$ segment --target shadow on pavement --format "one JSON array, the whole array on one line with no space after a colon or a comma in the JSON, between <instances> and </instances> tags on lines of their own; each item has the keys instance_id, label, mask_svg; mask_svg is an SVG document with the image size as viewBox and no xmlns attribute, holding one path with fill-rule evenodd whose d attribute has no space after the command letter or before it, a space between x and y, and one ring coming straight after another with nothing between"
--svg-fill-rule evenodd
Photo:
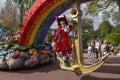
<instances>
[{"instance_id":1,"label":"shadow on pavement","mask_svg":"<svg viewBox=\"0 0 120 80\"><path fill-rule=\"evenodd\" d=\"M110 73L113 74L120 74L120 66L112 66L108 65L110 66L106 65L103 65L103 66L96 70L95 72Z\"/></svg>"},{"instance_id":2,"label":"shadow on pavement","mask_svg":"<svg viewBox=\"0 0 120 80\"><path fill-rule=\"evenodd\" d=\"M10 72L15 73L27 74L37 72L43 73L41 72L47 73L51 71L53 71L60 70L59 63L58 61L53 61L55 62L51 62L43 65L39 65L33 68L28 69L24 69L14 70L7 70L3 72L5 72L12 73Z\"/></svg>"},{"instance_id":3,"label":"shadow on pavement","mask_svg":"<svg viewBox=\"0 0 120 80\"><path fill-rule=\"evenodd\" d=\"M120 79L119 79L111 78L113 79L109 78L101 78L95 77L88 75L86 75L80 78L82 79L79 80L120 80Z\"/></svg>"},{"instance_id":4,"label":"shadow on pavement","mask_svg":"<svg viewBox=\"0 0 120 80\"><path fill-rule=\"evenodd\" d=\"M120 57L112 57L114 58L110 58L106 61L105 62L105 63L110 64L120 64Z\"/></svg>"}]
</instances>

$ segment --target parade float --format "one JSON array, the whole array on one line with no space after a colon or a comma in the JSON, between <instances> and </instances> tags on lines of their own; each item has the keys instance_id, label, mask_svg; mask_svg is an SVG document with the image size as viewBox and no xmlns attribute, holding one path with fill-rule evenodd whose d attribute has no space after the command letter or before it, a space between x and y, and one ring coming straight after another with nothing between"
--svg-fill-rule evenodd
<instances>
[{"instance_id":1,"label":"parade float","mask_svg":"<svg viewBox=\"0 0 120 80\"><path fill-rule=\"evenodd\" d=\"M45 43L39 46L40 47L29 46L25 46L27 45L23 46L19 45L16 40L19 40L15 38L18 38L18 36L14 36L11 40L10 42L1 42L0 45L0 70L10 70L21 69L25 68L27 69L32 68L38 65L40 65L48 63L54 60L55 59L55 55L53 51L52 50L52 45L51 47L50 43Z\"/></svg>"},{"instance_id":2,"label":"parade float","mask_svg":"<svg viewBox=\"0 0 120 80\"><path fill-rule=\"evenodd\" d=\"M12 38L10 42L1 42L0 45L1 50L0 55L0 70L4 70L9 69L11 70L16 69L27 68L31 68L35 66L40 64L44 64L49 62L55 58L54 54L50 47L49 49L46 49L46 46L44 45L44 41L47 34L52 24L55 20L55 16L59 16L60 15L67 10L67 9L72 8L71 15L73 23L74 29L74 34L73 38L74 38L73 42L74 56L74 61L73 65L69 67L65 66L65 64L61 57L58 54L57 57L60 62L60 65L61 69L66 70L73 71L78 74L80 75L81 74L91 72L95 70L101 66L107 58L109 54L105 55L102 59L95 63L90 65L85 65L83 62L82 47L82 43L81 28L80 23L82 15L82 11L80 9L80 4L92 0L36 0L30 9L28 13L24 19L20 28L13 38Z\"/></svg>"}]
</instances>

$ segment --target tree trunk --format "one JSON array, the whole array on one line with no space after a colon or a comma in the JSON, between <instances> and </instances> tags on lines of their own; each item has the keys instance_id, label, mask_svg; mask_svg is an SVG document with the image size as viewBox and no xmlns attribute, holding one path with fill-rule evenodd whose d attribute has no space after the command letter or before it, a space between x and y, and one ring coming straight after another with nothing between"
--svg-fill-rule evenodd
<instances>
[{"instance_id":1,"label":"tree trunk","mask_svg":"<svg viewBox=\"0 0 120 80\"><path fill-rule=\"evenodd\" d=\"M119 13L120 11L120 1L118 0L117 1L118 7L119 9Z\"/></svg>"}]
</instances>

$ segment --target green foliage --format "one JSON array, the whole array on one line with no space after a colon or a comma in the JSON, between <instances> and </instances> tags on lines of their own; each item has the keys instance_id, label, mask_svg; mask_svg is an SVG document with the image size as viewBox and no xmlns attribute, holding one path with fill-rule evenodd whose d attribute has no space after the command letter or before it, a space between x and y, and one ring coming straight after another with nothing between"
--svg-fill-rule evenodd
<instances>
[{"instance_id":1,"label":"green foliage","mask_svg":"<svg viewBox=\"0 0 120 80\"><path fill-rule=\"evenodd\" d=\"M88 39L88 41L94 38L94 34L93 23L93 19L87 18L83 18L82 21L81 25L82 27L82 33L87 35L88 36L84 36L83 39L85 41L87 41Z\"/></svg>"},{"instance_id":2,"label":"green foliage","mask_svg":"<svg viewBox=\"0 0 120 80\"><path fill-rule=\"evenodd\" d=\"M52 32L53 31L49 30L45 40L51 42L52 42L53 37Z\"/></svg>"},{"instance_id":3,"label":"green foliage","mask_svg":"<svg viewBox=\"0 0 120 80\"><path fill-rule=\"evenodd\" d=\"M108 35L107 35L105 39L110 43L111 43L116 46L117 45L120 43L120 33L112 33Z\"/></svg>"},{"instance_id":4,"label":"green foliage","mask_svg":"<svg viewBox=\"0 0 120 80\"><path fill-rule=\"evenodd\" d=\"M88 10L91 14L92 13L98 9L99 7L99 5L98 5L96 0L91 2L90 3L88 6Z\"/></svg>"},{"instance_id":5,"label":"green foliage","mask_svg":"<svg viewBox=\"0 0 120 80\"><path fill-rule=\"evenodd\" d=\"M108 20L111 16L110 17L111 13L107 11L103 11L102 14L103 21L104 20Z\"/></svg>"},{"instance_id":6,"label":"green foliage","mask_svg":"<svg viewBox=\"0 0 120 80\"><path fill-rule=\"evenodd\" d=\"M120 11L120 3L119 0L94 0L87 4L88 5L88 8L87 8L87 14L89 13L90 14L95 17L95 16L98 16L98 14L100 11L105 11L105 13L107 12L108 13L110 14L113 13L115 11L115 7L117 9ZM106 14L103 14L103 15L106 15ZM118 8L117 8L118 7ZM110 12L110 13L109 12ZM106 17L107 17L107 16ZM108 17L109 17L109 16Z\"/></svg>"},{"instance_id":7,"label":"green foliage","mask_svg":"<svg viewBox=\"0 0 120 80\"><path fill-rule=\"evenodd\" d=\"M87 18L83 18L82 21L81 25L82 27L83 32L84 31L88 30L88 32L92 32L93 30L93 19Z\"/></svg>"},{"instance_id":8,"label":"green foliage","mask_svg":"<svg viewBox=\"0 0 120 80\"><path fill-rule=\"evenodd\" d=\"M95 38L99 37L103 39L105 39L109 42L115 44L113 45L118 45L120 41L120 37L119 39L120 35L120 4L119 0L94 0L89 3L87 3L88 8L87 10L87 14L94 16L92 17L97 17L100 12L102 12L102 15L103 21L99 26L97 30L95 32L94 38L95 36ZM108 21L112 16L112 19L116 25L116 27L113 27L109 21Z\"/></svg>"},{"instance_id":9,"label":"green foliage","mask_svg":"<svg viewBox=\"0 0 120 80\"><path fill-rule=\"evenodd\" d=\"M120 24L116 25L114 32L119 33L120 33Z\"/></svg>"},{"instance_id":10,"label":"green foliage","mask_svg":"<svg viewBox=\"0 0 120 80\"><path fill-rule=\"evenodd\" d=\"M110 21L103 21L99 26L99 27L96 31L96 32L99 36L97 37L99 37L106 38L104 37L108 34L112 34L111 33L113 29L113 26L108 22Z\"/></svg>"},{"instance_id":11,"label":"green foliage","mask_svg":"<svg viewBox=\"0 0 120 80\"><path fill-rule=\"evenodd\" d=\"M0 18L0 25L2 26L7 30L12 29L10 30L15 31L17 28L20 22L19 19L18 11L17 10L17 5L15 4L10 0L9 0L5 2L5 7L1 9Z\"/></svg>"},{"instance_id":12,"label":"green foliage","mask_svg":"<svg viewBox=\"0 0 120 80\"><path fill-rule=\"evenodd\" d=\"M22 0L22 1L19 5L18 3L19 7L18 7L20 11L20 24L21 24L24 18L23 13L23 12L27 12L35 1L36 0ZM17 0L11 0L14 1L16 3L19 1Z\"/></svg>"},{"instance_id":13,"label":"green foliage","mask_svg":"<svg viewBox=\"0 0 120 80\"><path fill-rule=\"evenodd\" d=\"M114 12L112 15L112 19L114 22L114 23L118 25L119 23L120 25L120 12Z\"/></svg>"}]
</instances>

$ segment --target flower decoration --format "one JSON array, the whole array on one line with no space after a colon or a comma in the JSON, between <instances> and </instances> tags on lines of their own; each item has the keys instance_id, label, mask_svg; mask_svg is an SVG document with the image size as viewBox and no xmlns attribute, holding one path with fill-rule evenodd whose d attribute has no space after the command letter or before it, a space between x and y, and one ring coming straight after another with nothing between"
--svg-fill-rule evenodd
<instances>
[{"instance_id":1,"label":"flower decoration","mask_svg":"<svg viewBox=\"0 0 120 80\"><path fill-rule=\"evenodd\" d=\"M40 50L40 53L44 54L48 54L49 52L47 50L43 49L44 50Z\"/></svg>"},{"instance_id":2,"label":"flower decoration","mask_svg":"<svg viewBox=\"0 0 120 80\"><path fill-rule=\"evenodd\" d=\"M16 56L20 55L20 50L14 50L14 55Z\"/></svg>"},{"instance_id":3,"label":"flower decoration","mask_svg":"<svg viewBox=\"0 0 120 80\"><path fill-rule=\"evenodd\" d=\"M35 55L33 56L31 56L31 58L33 62L37 62L38 61L38 57Z\"/></svg>"},{"instance_id":4,"label":"flower decoration","mask_svg":"<svg viewBox=\"0 0 120 80\"><path fill-rule=\"evenodd\" d=\"M36 49L32 48L33 49L29 49L29 53L32 55L36 55L37 53Z\"/></svg>"},{"instance_id":5,"label":"flower decoration","mask_svg":"<svg viewBox=\"0 0 120 80\"><path fill-rule=\"evenodd\" d=\"M4 44L4 48L7 49L9 48L9 45L8 44Z\"/></svg>"}]
</instances>

